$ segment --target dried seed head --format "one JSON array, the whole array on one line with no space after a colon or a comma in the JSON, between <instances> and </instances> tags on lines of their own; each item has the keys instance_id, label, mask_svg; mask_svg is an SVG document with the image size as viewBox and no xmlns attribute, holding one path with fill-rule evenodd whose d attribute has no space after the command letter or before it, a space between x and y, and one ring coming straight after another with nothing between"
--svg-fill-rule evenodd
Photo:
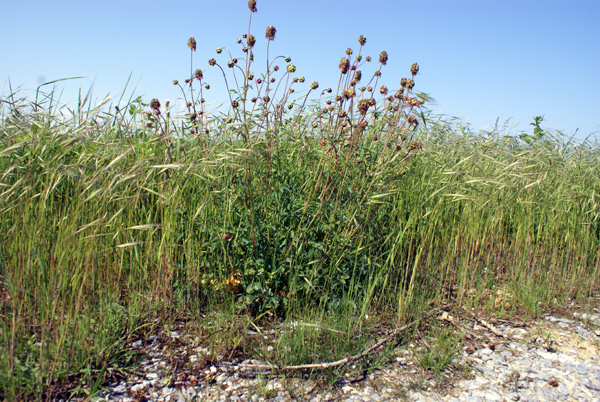
<instances>
[{"instance_id":1,"label":"dried seed head","mask_svg":"<svg viewBox=\"0 0 600 402\"><path fill-rule=\"evenodd\" d=\"M364 59L368 62L371 62L372 60L370 56L368 56Z\"/></svg>"},{"instance_id":2,"label":"dried seed head","mask_svg":"<svg viewBox=\"0 0 600 402\"><path fill-rule=\"evenodd\" d=\"M238 63L238 59L236 58L233 59L234 64L237 64Z\"/></svg>"},{"instance_id":3,"label":"dried seed head","mask_svg":"<svg viewBox=\"0 0 600 402\"><path fill-rule=\"evenodd\" d=\"M346 88L348 89L344 89L342 93L342 97L347 100L351 99L352 98L356 95L356 92L354 88Z\"/></svg>"},{"instance_id":4,"label":"dried seed head","mask_svg":"<svg viewBox=\"0 0 600 402\"><path fill-rule=\"evenodd\" d=\"M359 90L362 92L363 92L367 89L366 88L365 86L361 86L360 88L359 86Z\"/></svg>"},{"instance_id":5,"label":"dried seed head","mask_svg":"<svg viewBox=\"0 0 600 402\"><path fill-rule=\"evenodd\" d=\"M292 80L293 83L298 83L298 78L296 77L295 76Z\"/></svg>"},{"instance_id":6,"label":"dried seed head","mask_svg":"<svg viewBox=\"0 0 600 402\"><path fill-rule=\"evenodd\" d=\"M194 74L194 77L198 80L202 80L203 76L203 74L201 70L199 69L197 69Z\"/></svg>"},{"instance_id":7,"label":"dried seed head","mask_svg":"<svg viewBox=\"0 0 600 402\"><path fill-rule=\"evenodd\" d=\"M295 91L295 89L294 88L290 88L289 91L289 93L294 93Z\"/></svg>"},{"instance_id":8,"label":"dried seed head","mask_svg":"<svg viewBox=\"0 0 600 402\"><path fill-rule=\"evenodd\" d=\"M252 99L251 97L251 102L254 103L256 103L257 99L257 97L253 97Z\"/></svg>"},{"instance_id":9,"label":"dried seed head","mask_svg":"<svg viewBox=\"0 0 600 402\"><path fill-rule=\"evenodd\" d=\"M275 65L277 66L274 66L274 70L276 73L279 69L279 66Z\"/></svg>"},{"instance_id":10,"label":"dried seed head","mask_svg":"<svg viewBox=\"0 0 600 402\"><path fill-rule=\"evenodd\" d=\"M348 55L352 55L353 54L353 50L351 48L347 48L345 53Z\"/></svg>"},{"instance_id":11,"label":"dried seed head","mask_svg":"<svg viewBox=\"0 0 600 402\"><path fill-rule=\"evenodd\" d=\"M252 81L254 78L254 76L251 72L247 77L249 81Z\"/></svg>"},{"instance_id":12,"label":"dried seed head","mask_svg":"<svg viewBox=\"0 0 600 402\"><path fill-rule=\"evenodd\" d=\"M248 48L244 46L242 49L242 50L244 53L248 53Z\"/></svg>"},{"instance_id":13,"label":"dried seed head","mask_svg":"<svg viewBox=\"0 0 600 402\"><path fill-rule=\"evenodd\" d=\"M160 109L161 105L158 99L157 98L153 98L150 103L150 108L156 111L156 110Z\"/></svg>"},{"instance_id":14,"label":"dried seed head","mask_svg":"<svg viewBox=\"0 0 600 402\"><path fill-rule=\"evenodd\" d=\"M305 82L305 78L306 77L303 76L299 77L299 81L300 83L304 83Z\"/></svg>"},{"instance_id":15,"label":"dried seed head","mask_svg":"<svg viewBox=\"0 0 600 402\"><path fill-rule=\"evenodd\" d=\"M312 82L310 86L312 90L314 90L318 89L319 85L318 82L314 81L315 82Z\"/></svg>"},{"instance_id":16,"label":"dried seed head","mask_svg":"<svg viewBox=\"0 0 600 402\"><path fill-rule=\"evenodd\" d=\"M403 99L404 91L404 89L400 87L394 96L395 98L399 100Z\"/></svg>"},{"instance_id":17,"label":"dried seed head","mask_svg":"<svg viewBox=\"0 0 600 402\"><path fill-rule=\"evenodd\" d=\"M189 84L190 83L190 79L186 79L184 80L185 84Z\"/></svg>"},{"instance_id":18,"label":"dried seed head","mask_svg":"<svg viewBox=\"0 0 600 402\"><path fill-rule=\"evenodd\" d=\"M358 41L361 46L364 46L366 43L366 37L362 35L360 35Z\"/></svg>"},{"instance_id":19,"label":"dried seed head","mask_svg":"<svg viewBox=\"0 0 600 402\"><path fill-rule=\"evenodd\" d=\"M267 27L266 32L266 36L265 34L266 39L271 40L271 41L275 39L276 32L277 32L274 26L271 25Z\"/></svg>"},{"instance_id":20,"label":"dried seed head","mask_svg":"<svg viewBox=\"0 0 600 402\"><path fill-rule=\"evenodd\" d=\"M379 61L382 65L386 65L386 64L388 60L388 55L386 51L382 51L379 57Z\"/></svg>"},{"instance_id":21,"label":"dried seed head","mask_svg":"<svg viewBox=\"0 0 600 402\"><path fill-rule=\"evenodd\" d=\"M276 81L275 78L271 78L270 81L270 83L274 83Z\"/></svg>"},{"instance_id":22,"label":"dried seed head","mask_svg":"<svg viewBox=\"0 0 600 402\"><path fill-rule=\"evenodd\" d=\"M374 76L380 77L381 75L381 71L379 70L377 70L374 72Z\"/></svg>"},{"instance_id":23,"label":"dried seed head","mask_svg":"<svg viewBox=\"0 0 600 402\"><path fill-rule=\"evenodd\" d=\"M234 108L238 108L239 104L240 103L236 100L233 100L232 103L232 107Z\"/></svg>"},{"instance_id":24,"label":"dried seed head","mask_svg":"<svg viewBox=\"0 0 600 402\"><path fill-rule=\"evenodd\" d=\"M286 63L290 63L291 62L291 58L290 56L286 56L284 59Z\"/></svg>"},{"instance_id":25,"label":"dried seed head","mask_svg":"<svg viewBox=\"0 0 600 402\"><path fill-rule=\"evenodd\" d=\"M258 78L256 81L257 84L259 85L263 82L261 78Z\"/></svg>"},{"instance_id":26,"label":"dried seed head","mask_svg":"<svg viewBox=\"0 0 600 402\"><path fill-rule=\"evenodd\" d=\"M421 105L421 101L419 99L415 98L409 98L407 102L412 107L420 107Z\"/></svg>"},{"instance_id":27,"label":"dried seed head","mask_svg":"<svg viewBox=\"0 0 600 402\"><path fill-rule=\"evenodd\" d=\"M235 62L233 60L229 60L227 64L229 68L233 68L235 66Z\"/></svg>"},{"instance_id":28,"label":"dried seed head","mask_svg":"<svg viewBox=\"0 0 600 402\"><path fill-rule=\"evenodd\" d=\"M192 51L196 51L196 45L197 47L196 40L192 37L191 36L188 40L188 46Z\"/></svg>"},{"instance_id":29,"label":"dried seed head","mask_svg":"<svg viewBox=\"0 0 600 402\"><path fill-rule=\"evenodd\" d=\"M388 88L384 85L382 86L381 86L380 90L380 94L385 95L383 96L387 95L388 91Z\"/></svg>"},{"instance_id":30,"label":"dried seed head","mask_svg":"<svg viewBox=\"0 0 600 402\"><path fill-rule=\"evenodd\" d=\"M270 101L270 97L267 95L266 95L262 98L265 103L269 102Z\"/></svg>"},{"instance_id":31,"label":"dried seed head","mask_svg":"<svg viewBox=\"0 0 600 402\"><path fill-rule=\"evenodd\" d=\"M351 82L350 80L349 86L353 87L356 86L357 82L356 84L356 81L352 80Z\"/></svg>"},{"instance_id":32,"label":"dried seed head","mask_svg":"<svg viewBox=\"0 0 600 402\"><path fill-rule=\"evenodd\" d=\"M359 63L362 59L362 54L361 56L360 54L356 56L356 59Z\"/></svg>"},{"instance_id":33,"label":"dried seed head","mask_svg":"<svg viewBox=\"0 0 600 402\"><path fill-rule=\"evenodd\" d=\"M191 122L195 122L197 118L197 114L196 113L192 113L190 116L190 120Z\"/></svg>"},{"instance_id":34,"label":"dried seed head","mask_svg":"<svg viewBox=\"0 0 600 402\"><path fill-rule=\"evenodd\" d=\"M348 72L350 65L350 61L349 59L344 57L344 58L341 59L339 63L339 69L341 70L342 74L346 74Z\"/></svg>"},{"instance_id":35,"label":"dried seed head","mask_svg":"<svg viewBox=\"0 0 600 402\"><path fill-rule=\"evenodd\" d=\"M365 116L368 110L369 106L370 106L368 101L364 99L360 101L357 103L358 109L361 115Z\"/></svg>"},{"instance_id":36,"label":"dried seed head","mask_svg":"<svg viewBox=\"0 0 600 402\"><path fill-rule=\"evenodd\" d=\"M422 151L423 149L422 145L420 141L411 141L409 144L409 151Z\"/></svg>"},{"instance_id":37,"label":"dried seed head","mask_svg":"<svg viewBox=\"0 0 600 402\"><path fill-rule=\"evenodd\" d=\"M288 104L287 106L288 110L291 110L293 108L293 104Z\"/></svg>"},{"instance_id":38,"label":"dried seed head","mask_svg":"<svg viewBox=\"0 0 600 402\"><path fill-rule=\"evenodd\" d=\"M328 88L325 90L327 93L331 93L332 92L332 88Z\"/></svg>"},{"instance_id":39,"label":"dried seed head","mask_svg":"<svg viewBox=\"0 0 600 402\"><path fill-rule=\"evenodd\" d=\"M211 58L208 62L210 66L215 66L216 64L216 60L213 58Z\"/></svg>"},{"instance_id":40,"label":"dried seed head","mask_svg":"<svg viewBox=\"0 0 600 402\"><path fill-rule=\"evenodd\" d=\"M354 79L356 82L360 82L361 78L362 78L362 74L360 70L357 70L354 75Z\"/></svg>"},{"instance_id":41,"label":"dried seed head","mask_svg":"<svg viewBox=\"0 0 600 402\"><path fill-rule=\"evenodd\" d=\"M179 84L178 80L173 80L173 85L178 85Z\"/></svg>"},{"instance_id":42,"label":"dried seed head","mask_svg":"<svg viewBox=\"0 0 600 402\"><path fill-rule=\"evenodd\" d=\"M248 3L248 7L251 12L256 13L257 11L257 0L249 0Z\"/></svg>"},{"instance_id":43,"label":"dried seed head","mask_svg":"<svg viewBox=\"0 0 600 402\"><path fill-rule=\"evenodd\" d=\"M407 81L409 81L405 78L402 78L400 82L400 84L404 89L407 85Z\"/></svg>"},{"instance_id":44,"label":"dried seed head","mask_svg":"<svg viewBox=\"0 0 600 402\"><path fill-rule=\"evenodd\" d=\"M368 91L366 92L372 92L373 90L373 88L369 86L366 90Z\"/></svg>"},{"instance_id":45,"label":"dried seed head","mask_svg":"<svg viewBox=\"0 0 600 402\"><path fill-rule=\"evenodd\" d=\"M417 74L419 70L419 66L418 63L413 63L411 67L411 73L413 77Z\"/></svg>"},{"instance_id":46,"label":"dried seed head","mask_svg":"<svg viewBox=\"0 0 600 402\"><path fill-rule=\"evenodd\" d=\"M237 44L241 44L242 43L242 39L240 38L239 38L236 40Z\"/></svg>"},{"instance_id":47,"label":"dried seed head","mask_svg":"<svg viewBox=\"0 0 600 402\"><path fill-rule=\"evenodd\" d=\"M205 84L205 86L204 86L206 90L210 90L210 85L209 84Z\"/></svg>"},{"instance_id":48,"label":"dried seed head","mask_svg":"<svg viewBox=\"0 0 600 402\"><path fill-rule=\"evenodd\" d=\"M222 52L222 48L217 48L216 51L217 54L221 54Z\"/></svg>"},{"instance_id":49,"label":"dried seed head","mask_svg":"<svg viewBox=\"0 0 600 402\"><path fill-rule=\"evenodd\" d=\"M291 63L287 65L287 71L290 73L295 73L296 71L296 67L292 64Z\"/></svg>"},{"instance_id":50,"label":"dried seed head","mask_svg":"<svg viewBox=\"0 0 600 402\"><path fill-rule=\"evenodd\" d=\"M254 46L256 43L256 37L253 35L249 35L247 38L247 46L250 48L254 47Z\"/></svg>"},{"instance_id":51,"label":"dried seed head","mask_svg":"<svg viewBox=\"0 0 600 402\"><path fill-rule=\"evenodd\" d=\"M406 84L407 89L411 90L413 89L415 84L414 80L410 79L409 79Z\"/></svg>"}]
</instances>

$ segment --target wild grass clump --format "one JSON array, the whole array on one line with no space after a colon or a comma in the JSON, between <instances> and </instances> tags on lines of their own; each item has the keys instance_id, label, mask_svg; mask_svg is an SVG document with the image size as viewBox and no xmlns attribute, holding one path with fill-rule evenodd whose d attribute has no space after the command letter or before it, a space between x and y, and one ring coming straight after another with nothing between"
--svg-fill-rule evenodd
<instances>
[{"instance_id":1,"label":"wild grass clump","mask_svg":"<svg viewBox=\"0 0 600 402\"><path fill-rule=\"evenodd\" d=\"M424 308L447 302L495 312L525 311L534 313L546 304L584 297L598 289L600 163L596 144L564 142L564 136L542 130L518 139L495 132L474 134L465 128L426 116L423 105L429 97L413 92L419 64L412 64L394 92L380 82L389 55L382 51L375 61L365 55L366 37L360 36L357 51L348 48L338 64L340 74L336 89L325 88L298 75L290 57L268 57L277 30L272 25L266 29L267 71L255 74L253 49L260 41L247 29L237 59L226 47L216 51L225 61L209 60L209 67L221 70L228 88L229 103L218 113L207 113L205 98L210 88L201 70L193 68L197 42L190 37L191 68L189 78L173 83L181 89L186 111L183 116L172 116L173 106L136 98L123 107L105 110L88 106L84 100L70 118L61 118L51 94L40 102L28 103L13 93L3 99L0 139L0 393L2 399L48 399L95 393L100 385L136 361L126 344L176 318L199 320L207 310L245 315L244 322L259 322L269 316L304 323L279 338L270 358L282 364L316 363L361 351L380 325L395 325L419 315ZM250 2L251 13L256 11L256 2Z\"/></svg>"}]
</instances>

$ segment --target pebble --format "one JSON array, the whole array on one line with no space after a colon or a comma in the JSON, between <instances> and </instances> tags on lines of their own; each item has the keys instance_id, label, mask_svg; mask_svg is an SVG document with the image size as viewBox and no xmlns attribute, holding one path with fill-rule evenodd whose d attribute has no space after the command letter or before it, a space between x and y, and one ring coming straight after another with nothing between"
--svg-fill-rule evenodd
<instances>
[{"instance_id":1,"label":"pebble","mask_svg":"<svg viewBox=\"0 0 600 402\"><path fill-rule=\"evenodd\" d=\"M574 314L567 318L549 315L524 327L512 327L508 324L496 324L495 328L503 334L503 338L496 337L478 324L468 330L479 335L470 345L466 339L463 352L455 361L455 366L467 369L444 372L441 379L426 372L411 360L411 349L419 346L413 345L398 351L390 366L371 372L365 380L354 383L341 381L329 388L319 388L314 381L280 377L248 376L237 366L240 362L214 364L201 370L198 379L188 374L182 377L176 372L171 372L162 348L155 336L151 344L145 346L148 356L131 378L107 386L93 401L108 401L125 402L142 400L157 402L218 401L284 402L297 400L312 402L338 401L351 402L378 402L403 400L424 402L545 401L600 401L600 333L597 329L600 325L600 314ZM189 365L199 364L202 359L190 354ZM179 332L172 330L166 333L171 338L183 338ZM197 348L201 355L206 356L208 351ZM249 359L245 364L261 363ZM134 347L143 347L138 340Z\"/></svg>"}]
</instances>

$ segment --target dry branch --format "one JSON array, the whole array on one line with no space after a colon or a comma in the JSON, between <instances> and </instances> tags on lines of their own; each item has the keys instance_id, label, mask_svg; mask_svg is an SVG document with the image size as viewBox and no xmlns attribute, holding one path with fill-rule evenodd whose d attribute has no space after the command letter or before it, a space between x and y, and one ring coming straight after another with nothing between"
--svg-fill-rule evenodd
<instances>
[{"instance_id":1,"label":"dry branch","mask_svg":"<svg viewBox=\"0 0 600 402\"><path fill-rule=\"evenodd\" d=\"M331 362L300 365L287 366L269 365L247 364L242 364L238 367L253 370L271 370L271 372L313 369L325 369L342 365L356 361L373 352L392 340L399 334L440 309L433 309L422 317L410 323L396 329L390 334L359 354Z\"/></svg>"}]
</instances>

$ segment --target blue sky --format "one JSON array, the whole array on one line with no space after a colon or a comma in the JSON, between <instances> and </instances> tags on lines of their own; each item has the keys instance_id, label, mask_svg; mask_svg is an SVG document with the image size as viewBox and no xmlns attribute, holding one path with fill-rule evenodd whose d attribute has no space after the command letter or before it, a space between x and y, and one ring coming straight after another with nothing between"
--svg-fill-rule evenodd
<instances>
[{"instance_id":1,"label":"blue sky","mask_svg":"<svg viewBox=\"0 0 600 402\"><path fill-rule=\"evenodd\" d=\"M572 134L578 129L578 139L600 130L600 1L455 0L381 1L317 1L258 0L258 13L252 15L252 32L257 38L254 72L260 75L266 63L264 34L266 26L273 25L277 28L276 40L271 43L271 55L289 55L306 82L318 81L321 88L337 86L339 74L338 63L348 46L358 51L358 35L365 35L368 41L362 53L376 60L383 49L390 55L380 83L396 89L402 77L409 76L410 65L416 61L421 65L414 90L430 94L437 102L429 106L432 111L464 118L475 130L491 127L498 117L501 124L508 118L514 133L529 128L534 116L545 115L543 126ZM75 102L79 87L85 92L93 85L94 99L101 100L109 93L119 98L131 73L131 82L126 94L142 95L144 99L177 99L182 95L172 84L173 79L183 80L190 75L190 52L186 45L189 37L194 36L199 44L192 67L201 69L212 88L205 96L208 101L222 101L226 96L220 71L208 66L207 60L214 57L225 66L228 56L215 54L216 47L229 47L235 56L242 57L241 48L235 41L247 32L249 12L246 0L194 1L52 1L4 1L1 18L4 33L0 37L0 93L5 97L9 92L8 80L31 97L40 83L66 77L89 76L94 78L59 83L62 102ZM376 69L374 62L364 74Z\"/></svg>"}]
</instances>

